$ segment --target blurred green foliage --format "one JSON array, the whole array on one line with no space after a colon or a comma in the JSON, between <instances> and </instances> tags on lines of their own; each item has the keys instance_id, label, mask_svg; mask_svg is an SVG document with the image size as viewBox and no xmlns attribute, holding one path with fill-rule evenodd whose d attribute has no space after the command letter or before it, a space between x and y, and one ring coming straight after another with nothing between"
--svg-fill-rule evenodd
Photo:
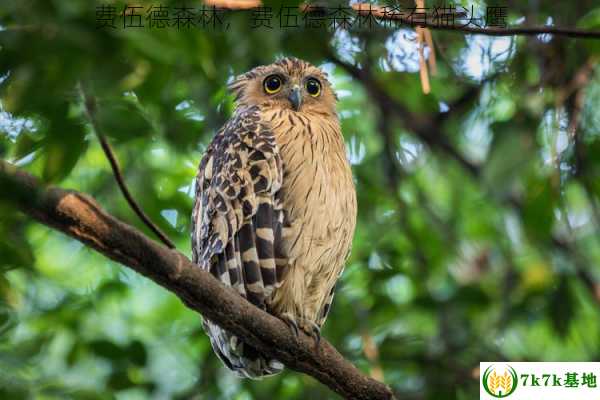
<instances>
[{"instance_id":1,"label":"blurred green foliage","mask_svg":"<svg viewBox=\"0 0 600 400\"><path fill-rule=\"evenodd\" d=\"M528 37L490 37L433 31L438 62L430 96L421 92L414 30L408 29L279 29L276 14L280 4L274 1L273 29L252 29L251 12L227 13L227 29L123 28L117 18L117 29L97 28L96 6L113 4L120 13L124 3L50 0L38 1L4 0L0 5L0 156L54 184L91 194L111 213L151 235L130 210L116 186L107 161L85 117L78 89L82 83L98 98L98 124L112 142L130 188L142 206L184 253L189 254L189 220L196 167L208 141L233 110L225 86L232 76L287 54L306 59L326 69L339 95L339 110L356 180L360 210L353 252L342 279L323 335L364 372L382 371L386 382L404 399L475 399L479 361L596 360L600 357L599 269L600 187L600 72L593 62L600 54L599 42L539 35ZM219 363L200 327L200 317L158 286L67 238L24 218L0 197L0 398L5 399L323 399L335 396L312 378L290 371L259 382L236 379ZM600 6L592 0L576 2L506 2L510 23L543 24L600 29ZM439 145L426 145L405 120L383 111L366 86L330 60L331 53L345 62L365 67L389 97L421 119L437 121L434 142L443 137L479 169L476 175L468 171ZM590 62L584 85L572 86L576 76ZM486 2L457 2L483 11ZM469 101L455 104L468 91L476 93ZM182 6L181 2L161 1L162 6ZM139 1L146 8L159 3Z\"/></svg>"}]
</instances>

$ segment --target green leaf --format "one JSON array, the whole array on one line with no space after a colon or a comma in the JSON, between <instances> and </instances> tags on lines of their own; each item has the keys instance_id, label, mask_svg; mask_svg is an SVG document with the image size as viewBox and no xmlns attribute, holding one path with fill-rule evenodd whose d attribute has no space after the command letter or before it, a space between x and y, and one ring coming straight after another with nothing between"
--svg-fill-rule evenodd
<instances>
[{"instance_id":1,"label":"green leaf","mask_svg":"<svg viewBox=\"0 0 600 400\"><path fill-rule=\"evenodd\" d=\"M596 8L591 10L577 22L577 27L588 30L592 31L596 31L600 30L600 8ZM598 40L584 40L583 43L591 53L600 54L600 43L598 43Z\"/></svg>"},{"instance_id":2,"label":"green leaf","mask_svg":"<svg viewBox=\"0 0 600 400\"><path fill-rule=\"evenodd\" d=\"M4 204L0 204L0 211L6 212L6 216L0 218L0 236L2 239L0 242L0 253L2 256L0 259L0 272L22 267L31 268L34 263L34 252L29 242L26 238L24 229L26 222L23 217L17 213L12 207Z\"/></svg>"},{"instance_id":3,"label":"green leaf","mask_svg":"<svg viewBox=\"0 0 600 400\"><path fill-rule=\"evenodd\" d=\"M70 146L66 144L56 143L51 143L44 148L44 167L42 176L45 182L57 182L67 177L71 172L82 154L85 147L85 143L82 136L80 141L72 143L75 146Z\"/></svg>"},{"instance_id":4,"label":"green leaf","mask_svg":"<svg viewBox=\"0 0 600 400\"><path fill-rule=\"evenodd\" d=\"M553 188L551 179L535 178L530 178L527 182L527 189L523 204L523 219L525 231L534 239L544 242L548 242L551 236L555 219L554 215L555 211L557 194Z\"/></svg>"},{"instance_id":5,"label":"green leaf","mask_svg":"<svg viewBox=\"0 0 600 400\"><path fill-rule=\"evenodd\" d=\"M25 131L20 133L17 139L13 155L15 159L20 159L30 154L39 149L43 145L43 141L39 138L37 138L29 132Z\"/></svg>"},{"instance_id":6,"label":"green leaf","mask_svg":"<svg viewBox=\"0 0 600 400\"><path fill-rule=\"evenodd\" d=\"M152 128L151 124L143 114L137 101L131 96L126 97L98 99L98 104L96 117L102 134L116 139L121 142L125 142L138 137L147 136L152 133Z\"/></svg>"},{"instance_id":7,"label":"green leaf","mask_svg":"<svg viewBox=\"0 0 600 400\"><path fill-rule=\"evenodd\" d=\"M147 361L147 355L145 347L143 343L137 340L135 340L129 345L127 350L128 358L131 362L139 366L144 366Z\"/></svg>"},{"instance_id":8,"label":"green leaf","mask_svg":"<svg viewBox=\"0 0 600 400\"><path fill-rule=\"evenodd\" d=\"M488 158L484 166L483 176L486 183L489 188L496 193L501 194L505 194L513 189L513 185L518 179L520 171L524 171L526 167L531 161L531 153L534 144L530 136L525 135L518 125L511 121L499 122L492 125L494 134Z\"/></svg>"},{"instance_id":9,"label":"green leaf","mask_svg":"<svg viewBox=\"0 0 600 400\"><path fill-rule=\"evenodd\" d=\"M117 360L121 361L127 358L123 350L124 349L119 346L108 340L100 339L102 340L95 340L88 343L88 345L91 351L98 356L110 360Z\"/></svg>"},{"instance_id":10,"label":"green leaf","mask_svg":"<svg viewBox=\"0 0 600 400\"><path fill-rule=\"evenodd\" d=\"M574 296L567 276L563 275L561 278L555 291L551 294L549 308L549 315L553 328L563 339L567 334L572 323L577 313Z\"/></svg>"},{"instance_id":11,"label":"green leaf","mask_svg":"<svg viewBox=\"0 0 600 400\"><path fill-rule=\"evenodd\" d=\"M44 160L42 178L47 182L57 182L67 177L71 172L82 155L87 146L85 138L85 132L83 123L70 113L71 104L66 101L58 105L52 111L51 118L44 142Z\"/></svg>"}]
</instances>

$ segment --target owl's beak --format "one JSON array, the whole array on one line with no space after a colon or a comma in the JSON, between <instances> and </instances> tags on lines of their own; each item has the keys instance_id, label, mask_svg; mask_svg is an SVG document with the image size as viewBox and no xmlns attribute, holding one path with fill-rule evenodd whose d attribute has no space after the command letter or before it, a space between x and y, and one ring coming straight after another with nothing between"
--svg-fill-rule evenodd
<instances>
[{"instance_id":1,"label":"owl's beak","mask_svg":"<svg viewBox=\"0 0 600 400\"><path fill-rule=\"evenodd\" d=\"M298 111L302 103L302 97L301 90L299 86L295 85L290 93L288 97L288 99L292 105L294 111Z\"/></svg>"}]
</instances>

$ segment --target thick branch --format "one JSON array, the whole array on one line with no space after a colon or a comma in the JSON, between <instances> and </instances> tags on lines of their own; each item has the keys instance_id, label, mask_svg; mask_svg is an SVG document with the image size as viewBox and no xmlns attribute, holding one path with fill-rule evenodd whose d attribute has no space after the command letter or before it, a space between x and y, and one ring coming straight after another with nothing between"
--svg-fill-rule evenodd
<instances>
[{"instance_id":1,"label":"thick branch","mask_svg":"<svg viewBox=\"0 0 600 400\"><path fill-rule=\"evenodd\" d=\"M252 305L232 290L219 282L207 272L199 268L178 252L159 245L134 228L107 214L91 197L75 191L69 191L54 187L44 188L35 177L14 167L5 161L0 160L0 186L3 190L3 199L7 200L36 220L70 236L110 258L144 275L175 294L190 308L238 335L267 356L276 358L292 369L311 375L345 398L352 399L394 399L389 387L364 375L325 340L321 341L320 347L316 351L313 339L301 332L297 340L284 322Z\"/></svg>"}]
</instances>

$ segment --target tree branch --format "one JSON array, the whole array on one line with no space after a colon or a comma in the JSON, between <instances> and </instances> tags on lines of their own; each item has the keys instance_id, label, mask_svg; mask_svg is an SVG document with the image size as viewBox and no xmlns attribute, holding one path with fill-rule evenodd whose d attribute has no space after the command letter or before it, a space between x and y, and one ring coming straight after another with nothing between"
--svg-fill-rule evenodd
<instances>
[{"instance_id":1,"label":"tree branch","mask_svg":"<svg viewBox=\"0 0 600 400\"><path fill-rule=\"evenodd\" d=\"M459 33L481 34L491 36L506 36L519 35L532 36L544 34L549 34L577 38L600 39L600 31L595 31L572 28L568 28L549 26L527 27L487 28L464 26L449 24L445 25L419 20L418 23L408 18L398 10L394 10L389 7L378 6L368 3L356 3L351 6L359 15L366 17L372 16L382 20L392 21L401 24L413 27L417 26L437 30L441 30Z\"/></svg>"},{"instance_id":2,"label":"tree branch","mask_svg":"<svg viewBox=\"0 0 600 400\"><path fill-rule=\"evenodd\" d=\"M105 155L109 161L115 179L123 195L130 206L135 213L140 219L166 246L172 249L177 248L174 244L160 229L143 211L131 194L125 182L115 155L107 139L101 132L95 116L96 102L94 97L87 94L80 84L80 90L83 100L85 112L94 132L98 138Z\"/></svg>"},{"instance_id":3,"label":"tree branch","mask_svg":"<svg viewBox=\"0 0 600 400\"><path fill-rule=\"evenodd\" d=\"M33 176L0 159L0 187L4 188L2 197L39 222L68 235L109 258L139 272L178 296L184 304L239 336L266 356L276 358L290 368L312 376L345 398L370 400L393 399L393 394L389 387L364 375L325 340L321 340L319 349L315 349L314 340L302 332L296 340L284 322L252 305L232 290L221 283L208 273L192 263L182 254L159 245L134 228L107 214L91 197L75 191L69 191L54 187L45 187Z\"/></svg>"}]
</instances>

